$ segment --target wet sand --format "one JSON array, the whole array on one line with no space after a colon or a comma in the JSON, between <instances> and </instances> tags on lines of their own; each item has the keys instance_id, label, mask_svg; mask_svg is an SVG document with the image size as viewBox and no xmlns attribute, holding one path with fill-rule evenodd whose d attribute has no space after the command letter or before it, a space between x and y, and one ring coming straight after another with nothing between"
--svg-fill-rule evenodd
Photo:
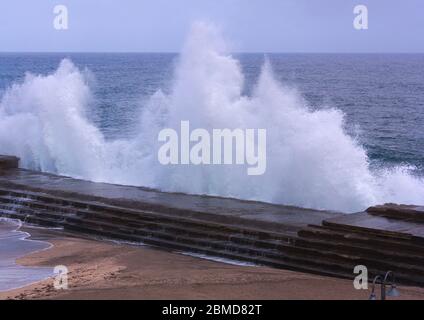
<instances>
[{"instance_id":1,"label":"wet sand","mask_svg":"<svg viewBox=\"0 0 424 320\"><path fill-rule=\"evenodd\" d=\"M366 290L354 290L352 281L312 275L302 273L257 266L240 266L221 263L170 252L146 246L138 246L86 239L63 235L61 232L41 229L26 229L36 239L48 241L54 245L51 249L28 255L18 260L19 264L26 266L47 266L66 265L69 270L69 290L56 290L53 285L54 280L50 279L16 290L0 293L0 299L367 299L370 293ZM424 299L424 288L400 287L401 296L396 299Z\"/></svg>"}]
</instances>

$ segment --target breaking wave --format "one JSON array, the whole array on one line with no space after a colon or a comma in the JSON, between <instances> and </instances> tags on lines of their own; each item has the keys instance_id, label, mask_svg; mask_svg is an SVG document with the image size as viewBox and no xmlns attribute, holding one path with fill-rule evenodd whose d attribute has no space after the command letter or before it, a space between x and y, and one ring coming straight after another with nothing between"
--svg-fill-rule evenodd
<instances>
[{"instance_id":1,"label":"breaking wave","mask_svg":"<svg viewBox=\"0 0 424 320\"><path fill-rule=\"evenodd\" d=\"M424 181L412 175L409 167L371 169L367 153L355 138L347 134L344 128L344 115L340 110L325 108L313 112L299 93L282 85L275 79L270 62L265 62L252 94L243 96L244 76L238 61L228 53L225 43L215 27L202 23L193 26L176 66L171 93L166 94L159 90L149 100L141 111L137 135L130 139L109 141L88 117L88 107L93 99L86 75L65 58L53 74L45 75L27 74L24 81L13 85L7 89L0 101L0 153L17 155L22 159L21 167L67 175L93 181L152 187L167 191L217 195L315 208L353 212L377 203L392 202L424 204ZM178 129L181 120L189 120L191 128L267 128L267 172L261 176L248 176L243 166L197 166L193 165L163 166L157 161L158 131L166 127Z\"/></svg>"}]
</instances>

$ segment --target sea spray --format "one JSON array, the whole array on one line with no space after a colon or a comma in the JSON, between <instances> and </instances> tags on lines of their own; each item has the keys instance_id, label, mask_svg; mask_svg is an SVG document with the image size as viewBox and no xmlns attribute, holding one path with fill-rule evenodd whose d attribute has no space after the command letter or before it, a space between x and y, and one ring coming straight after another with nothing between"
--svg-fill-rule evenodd
<instances>
[{"instance_id":1,"label":"sea spray","mask_svg":"<svg viewBox=\"0 0 424 320\"><path fill-rule=\"evenodd\" d=\"M244 76L238 61L230 55L220 34L214 27L203 23L197 23L193 27L180 56L175 72L173 86L168 94L158 90L144 106L140 117L138 134L131 139L108 141L87 115L92 96L85 74L81 72L68 60L63 60L57 71L49 75L27 75L24 81L9 88L0 100L0 153L13 154L22 158L22 167L78 177L89 180L152 187L167 191L226 196L323 209L330 209L351 212L364 209L369 205L386 202L424 204L424 182L412 175L408 167L371 169L368 156L364 148L344 131L344 114L339 110L325 107L313 112L299 93L280 84L274 77L271 64L265 61L259 78L250 96L243 95ZM181 121L190 121L191 126L208 130L228 128L232 129L265 128L267 132L267 170L262 176L248 176L245 169L235 165L219 166L184 165L164 166L158 161L157 154L161 144L158 140L158 133L165 128L179 129Z\"/></svg>"}]
</instances>

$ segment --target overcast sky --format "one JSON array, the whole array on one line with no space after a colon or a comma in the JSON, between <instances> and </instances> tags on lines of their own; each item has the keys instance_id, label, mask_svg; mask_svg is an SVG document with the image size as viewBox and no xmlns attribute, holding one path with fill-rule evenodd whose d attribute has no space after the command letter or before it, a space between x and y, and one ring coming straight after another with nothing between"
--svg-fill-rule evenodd
<instances>
[{"instance_id":1,"label":"overcast sky","mask_svg":"<svg viewBox=\"0 0 424 320\"><path fill-rule=\"evenodd\" d=\"M175 52L179 50L191 23L196 20L204 20L216 23L222 29L225 36L230 39L236 51L253 52L424 52L424 0L164 0L0 0L0 51L54 51L69 52L73 51L166 52ZM360 31L353 29L353 8L359 4L367 5L369 12L369 29ZM59 4L66 5L69 11L69 30L59 31L53 28L54 6Z\"/></svg>"}]
</instances>

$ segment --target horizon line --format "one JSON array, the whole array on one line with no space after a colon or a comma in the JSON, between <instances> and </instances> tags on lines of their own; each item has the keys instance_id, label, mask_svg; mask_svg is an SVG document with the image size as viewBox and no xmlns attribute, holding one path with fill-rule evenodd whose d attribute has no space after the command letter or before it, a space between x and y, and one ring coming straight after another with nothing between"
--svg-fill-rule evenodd
<instances>
[{"instance_id":1,"label":"horizon line","mask_svg":"<svg viewBox=\"0 0 424 320\"><path fill-rule=\"evenodd\" d=\"M0 51L0 54L179 54L182 52L174 51ZM424 52L409 52L395 51L391 52L387 51L381 52L376 51L364 52L356 52L334 51L335 52L327 51L319 51L315 52L311 51L272 51L268 52L262 51L236 51L234 52L229 52L229 54L291 54L424 54Z\"/></svg>"}]
</instances>

